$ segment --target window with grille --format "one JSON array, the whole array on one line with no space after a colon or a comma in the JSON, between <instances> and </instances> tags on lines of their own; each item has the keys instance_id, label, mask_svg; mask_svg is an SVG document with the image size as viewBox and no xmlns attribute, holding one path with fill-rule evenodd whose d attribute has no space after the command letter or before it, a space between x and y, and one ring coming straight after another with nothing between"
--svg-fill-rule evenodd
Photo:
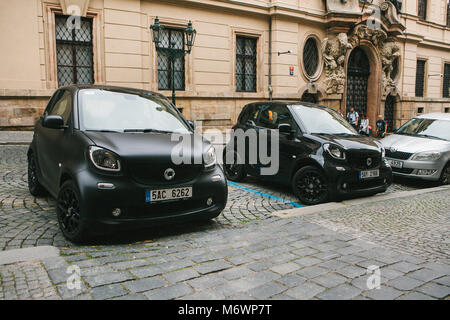
<instances>
[{"instance_id":1,"label":"window with grille","mask_svg":"<svg viewBox=\"0 0 450 320\"><path fill-rule=\"evenodd\" d=\"M449 28L450 26L450 0L447 0L447 15L446 24Z\"/></svg>"},{"instance_id":2,"label":"window with grille","mask_svg":"<svg viewBox=\"0 0 450 320\"><path fill-rule=\"evenodd\" d=\"M417 60L416 71L416 77L415 92L415 96L418 97L423 97L424 95L424 81L425 67L426 61L424 60Z\"/></svg>"},{"instance_id":3,"label":"window with grille","mask_svg":"<svg viewBox=\"0 0 450 320\"><path fill-rule=\"evenodd\" d=\"M423 20L426 20L427 14L427 0L418 0L418 17Z\"/></svg>"},{"instance_id":4,"label":"window with grille","mask_svg":"<svg viewBox=\"0 0 450 320\"><path fill-rule=\"evenodd\" d=\"M247 37L237 36L236 41L236 90L239 92L256 92L256 78L257 70L256 72L257 58L257 39Z\"/></svg>"},{"instance_id":5,"label":"window with grille","mask_svg":"<svg viewBox=\"0 0 450 320\"><path fill-rule=\"evenodd\" d=\"M444 66L444 70L443 85L443 97L446 98L450 98L450 64L446 63Z\"/></svg>"},{"instance_id":6,"label":"window with grille","mask_svg":"<svg viewBox=\"0 0 450 320\"><path fill-rule=\"evenodd\" d=\"M171 58L159 52L157 53L158 74L158 90L172 90L172 63ZM160 47L184 50L184 35L182 30L174 29L165 27L164 29L160 31ZM174 84L175 90L181 91L185 90L185 58L183 56L174 59L173 63L174 73Z\"/></svg>"},{"instance_id":7,"label":"window with grille","mask_svg":"<svg viewBox=\"0 0 450 320\"><path fill-rule=\"evenodd\" d=\"M305 69L306 72L309 77L313 77L316 73L318 68L319 62L319 56L317 43L315 39L313 38L309 38L306 42L304 46L303 53L303 62Z\"/></svg>"},{"instance_id":8,"label":"window with grille","mask_svg":"<svg viewBox=\"0 0 450 320\"><path fill-rule=\"evenodd\" d=\"M57 58L57 71L58 85L61 86L72 84L91 84L94 82L93 59L92 30L92 19L80 17L80 25L67 23L69 16L59 15L55 15L56 56Z\"/></svg>"}]
</instances>

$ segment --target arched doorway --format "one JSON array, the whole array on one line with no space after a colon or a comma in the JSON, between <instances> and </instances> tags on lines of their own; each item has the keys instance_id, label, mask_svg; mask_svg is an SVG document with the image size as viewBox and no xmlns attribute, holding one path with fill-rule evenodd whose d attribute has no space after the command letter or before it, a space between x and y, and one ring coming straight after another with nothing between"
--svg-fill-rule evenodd
<instances>
[{"instance_id":1,"label":"arched doorway","mask_svg":"<svg viewBox=\"0 0 450 320\"><path fill-rule=\"evenodd\" d=\"M306 102L317 103L318 101L318 99L317 94L314 94L306 92L302 95L301 100L302 101Z\"/></svg>"},{"instance_id":2,"label":"arched doorway","mask_svg":"<svg viewBox=\"0 0 450 320\"><path fill-rule=\"evenodd\" d=\"M357 46L351 53L348 61L347 74L347 84L346 107L347 113L352 106L360 115L365 114L367 115L367 104L368 82L370 74L370 65L369 60L364 50Z\"/></svg>"},{"instance_id":3,"label":"arched doorway","mask_svg":"<svg viewBox=\"0 0 450 320\"><path fill-rule=\"evenodd\" d=\"M387 123L387 132L392 132L394 128L394 124L395 104L395 99L392 95L388 95L386 99L385 104L384 118Z\"/></svg>"}]
</instances>

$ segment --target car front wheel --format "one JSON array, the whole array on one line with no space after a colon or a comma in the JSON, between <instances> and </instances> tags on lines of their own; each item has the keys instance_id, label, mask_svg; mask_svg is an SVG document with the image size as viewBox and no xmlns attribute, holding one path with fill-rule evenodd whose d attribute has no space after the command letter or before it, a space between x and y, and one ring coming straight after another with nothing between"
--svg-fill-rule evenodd
<instances>
[{"instance_id":1,"label":"car front wheel","mask_svg":"<svg viewBox=\"0 0 450 320\"><path fill-rule=\"evenodd\" d=\"M27 174L28 180L28 184L29 192L34 196L43 196L47 193L46 192L45 188L41 185L38 179L36 159L34 153L31 153L28 157L28 170Z\"/></svg>"},{"instance_id":2,"label":"car front wheel","mask_svg":"<svg viewBox=\"0 0 450 320\"><path fill-rule=\"evenodd\" d=\"M293 192L303 204L309 205L313 205L322 203L328 201L330 196L329 187L328 181L322 171L317 168L313 166L307 166L302 168L296 172L293 178L292 184Z\"/></svg>"},{"instance_id":3,"label":"car front wheel","mask_svg":"<svg viewBox=\"0 0 450 320\"><path fill-rule=\"evenodd\" d=\"M442 185L446 185L450 184L450 163L448 164L447 164L443 171L441 175L440 182Z\"/></svg>"},{"instance_id":4,"label":"car front wheel","mask_svg":"<svg viewBox=\"0 0 450 320\"><path fill-rule=\"evenodd\" d=\"M226 155L227 153L225 148L223 155L223 166L225 174L227 178L228 179L236 182L243 181L247 175L244 165L239 163L238 159L238 154L234 151L232 151L233 155L234 162L229 164L226 162L227 158Z\"/></svg>"},{"instance_id":5,"label":"car front wheel","mask_svg":"<svg viewBox=\"0 0 450 320\"><path fill-rule=\"evenodd\" d=\"M86 241L89 236L86 225L82 218L81 209L80 194L77 187L74 182L69 180L69 181L64 182L58 194L57 201L57 216L59 225L62 232L66 239L76 243L81 243Z\"/></svg>"}]
</instances>

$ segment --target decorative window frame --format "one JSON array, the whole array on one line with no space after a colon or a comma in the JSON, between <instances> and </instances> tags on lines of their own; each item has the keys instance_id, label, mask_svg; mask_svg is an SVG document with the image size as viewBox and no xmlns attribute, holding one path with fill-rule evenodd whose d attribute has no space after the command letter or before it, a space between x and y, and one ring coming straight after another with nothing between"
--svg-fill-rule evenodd
<instances>
[{"instance_id":1,"label":"decorative window frame","mask_svg":"<svg viewBox=\"0 0 450 320\"><path fill-rule=\"evenodd\" d=\"M422 99L427 97L428 79L428 78L429 58L422 56L417 56L416 59L416 64L414 92L414 97L417 98ZM420 96L416 96L416 84L417 78L416 80L417 70L417 62L418 60L425 61L424 71L423 90L423 94L420 98Z\"/></svg>"},{"instance_id":2,"label":"decorative window frame","mask_svg":"<svg viewBox=\"0 0 450 320\"><path fill-rule=\"evenodd\" d=\"M58 89L57 65L56 50L55 15L58 14L66 14L60 5L44 3L44 12L43 12L45 52L46 76L46 89ZM103 15L102 10L92 9L88 9L83 17L92 18L92 38L93 60L94 84L101 84L105 82L104 67L104 50L103 45L104 41L103 36Z\"/></svg>"},{"instance_id":3,"label":"decorative window frame","mask_svg":"<svg viewBox=\"0 0 450 320\"><path fill-rule=\"evenodd\" d=\"M264 93L264 46L265 40L263 31L259 31L247 29L231 27L231 37L232 41L231 48L231 64L230 66L231 70L230 74L232 78L230 80L231 86L231 90L234 96L253 96L260 95ZM236 90L237 83L236 82L236 60L237 38L239 36L248 37L256 39L256 73L256 91L251 92L239 91Z\"/></svg>"},{"instance_id":4,"label":"decorative window frame","mask_svg":"<svg viewBox=\"0 0 450 320\"><path fill-rule=\"evenodd\" d=\"M321 41L319 35L310 32L305 35L300 43L301 43L301 45L298 57L299 59L299 65L301 66L303 78L307 81L316 81L321 77L323 70L323 59L321 49ZM319 59L317 69L313 76L308 75L308 74L305 67L303 59L303 53L306 42L311 38L316 41L316 44L318 52L318 57Z\"/></svg>"},{"instance_id":5,"label":"decorative window frame","mask_svg":"<svg viewBox=\"0 0 450 320\"><path fill-rule=\"evenodd\" d=\"M444 89L445 71L445 65L450 65L450 60L445 60L442 62L441 71L442 76L441 87L441 94L442 98L450 100L450 88L449 91L449 97L444 97Z\"/></svg>"},{"instance_id":6,"label":"decorative window frame","mask_svg":"<svg viewBox=\"0 0 450 320\"><path fill-rule=\"evenodd\" d=\"M153 36L151 30L150 30L148 39L150 47L149 49L150 53L151 69L151 74L152 78L150 82L150 90L152 91L159 92L165 96L171 96L173 90L158 90L158 70L157 51L155 45L153 41ZM181 91L177 90L176 93L177 97L181 97L186 96L195 91L193 80L194 71L192 66L194 57L193 52L195 49L195 43L190 54L185 55L184 63L185 63L184 69L185 71L185 89ZM159 16L160 24L166 27L170 28L179 29L186 29L190 20L176 19L163 17ZM148 16L148 26L152 25L156 16Z\"/></svg>"}]
</instances>

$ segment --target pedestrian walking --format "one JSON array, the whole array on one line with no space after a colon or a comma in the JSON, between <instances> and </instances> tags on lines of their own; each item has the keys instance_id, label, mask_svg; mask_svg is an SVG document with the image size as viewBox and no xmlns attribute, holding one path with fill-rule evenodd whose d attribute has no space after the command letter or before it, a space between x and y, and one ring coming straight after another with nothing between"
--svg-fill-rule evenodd
<instances>
[{"instance_id":1,"label":"pedestrian walking","mask_svg":"<svg viewBox=\"0 0 450 320\"><path fill-rule=\"evenodd\" d=\"M371 132L371 128L369 125L369 120L365 114L362 114L361 117L359 133L365 135L370 136Z\"/></svg>"},{"instance_id":2,"label":"pedestrian walking","mask_svg":"<svg viewBox=\"0 0 450 320\"><path fill-rule=\"evenodd\" d=\"M352 106L347 114L347 119L350 124L354 127L354 129L358 131L359 115L355 110Z\"/></svg>"},{"instance_id":3,"label":"pedestrian walking","mask_svg":"<svg viewBox=\"0 0 450 320\"><path fill-rule=\"evenodd\" d=\"M382 115L378 115L378 119L376 123L377 131L377 137L382 138L384 137L387 131L387 122L384 120Z\"/></svg>"}]
</instances>

